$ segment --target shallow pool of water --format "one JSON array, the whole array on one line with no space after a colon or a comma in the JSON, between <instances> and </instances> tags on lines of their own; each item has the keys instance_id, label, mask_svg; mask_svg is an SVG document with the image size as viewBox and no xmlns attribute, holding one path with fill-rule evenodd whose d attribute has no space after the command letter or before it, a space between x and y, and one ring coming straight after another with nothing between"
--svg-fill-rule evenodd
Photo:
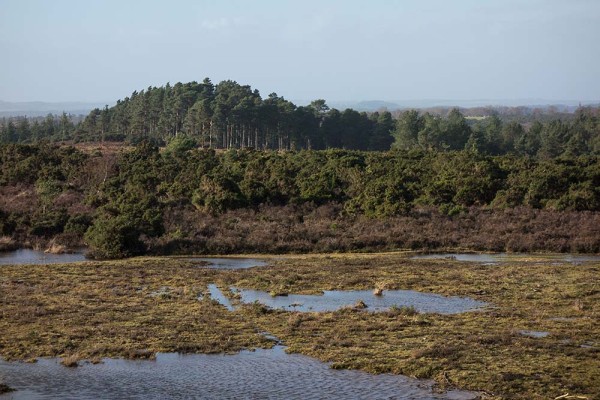
<instances>
[{"instance_id":1,"label":"shallow pool of water","mask_svg":"<svg viewBox=\"0 0 600 400\"><path fill-rule=\"evenodd\" d=\"M246 269L254 267L265 266L269 264L263 260L256 259L250 258L227 258L207 257L199 258L193 257L195 258L189 258L186 260L194 262L200 261L209 263L201 266L216 269Z\"/></svg>"},{"instance_id":2,"label":"shallow pool of water","mask_svg":"<svg viewBox=\"0 0 600 400\"><path fill-rule=\"evenodd\" d=\"M84 251L80 251L68 254L54 254L44 253L43 251L27 249L21 249L13 251L5 252L0 252L0 265L29 264L44 264L67 263L83 261L86 261Z\"/></svg>"},{"instance_id":3,"label":"shallow pool of water","mask_svg":"<svg viewBox=\"0 0 600 400\"><path fill-rule=\"evenodd\" d=\"M546 331L523 330L522 330L518 331L521 335L530 337L535 338L542 338L546 337L550 335L550 332Z\"/></svg>"},{"instance_id":4,"label":"shallow pool of water","mask_svg":"<svg viewBox=\"0 0 600 400\"><path fill-rule=\"evenodd\" d=\"M436 254L421 254L410 257L413 259L444 259L469 262L475 262L487 264L494 264L506 262L526 261L531 262L574 263L596 261L600 261L600 255L557 254L540 254L518 253L438 253Z\"/></svg>"},{"instance_id":5,"label":"shallow pool of water","mask_svg":"<svg viewBox=\"0 0 600 400\"><path fill-rule=\"evenodd\" d=\"M287 354L280 345L271 350L243 351L234 355L202 355L158 354L155 361L136 361L116 359L106 359L100 365L84 364L76 368L68 368L60 365L58 359L42 359L32 364L0 361L0 377L18 391L1 396L0 399L53 399L58 398L81 399L149 399L182 398L220 399L229 398L256 399L324 399L352 398L357 399L473 399L478 396L473 392L455 391L441 394L431 392L431 381L423 381L389 374L373 375L358 371L329 369L329 365L305 356Z\"/></svg>"},{"instance_id":6,"label":"shallow pool of water","mask_svg":"<svg viewBox=\"0 0 600 400\"><path fill-rule=\"evenodd\" d=\"M234 308L230 301L215 284L209 284L208 287L209 293L211 298L227 308L230 312L234 310Z\"/></svg>"},{"instance_id":7,"label":"shallow pool of water","mask_svg":"<svg viewBox=\"0 0 600 400\"><path fill-rule=\"evenodd\" d=\"M391 290L385 291L379 296L374 295L372 291L368 290L340 291L324 291L322 295L306 295L290 294L286 296L272 296L267 292L249 289L242 289L232 288L232 291L239 293L242 303L252 303L257 301L271 308L289 311L316 312L336 311L341 308L355 305L360 300L368 306L365 310L375 312L388 310L392 307L414 307L418 312L427 313L433 313L452 314L475 310L484 307L487 303L475 300L467 297L445 296L408 290Z\"/></svg>"}]
</instances>

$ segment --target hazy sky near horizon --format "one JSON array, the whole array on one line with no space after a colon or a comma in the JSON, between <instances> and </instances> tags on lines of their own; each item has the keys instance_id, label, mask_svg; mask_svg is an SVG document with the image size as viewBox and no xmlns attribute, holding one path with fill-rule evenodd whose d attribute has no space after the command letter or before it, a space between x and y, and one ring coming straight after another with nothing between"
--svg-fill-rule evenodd
<instances>
[{"instance_id":1,"label":"hazy sky near horizon","mask_svg":"<svg viewBox=\"0 0 600 400\"><path fill-rule=\"evenodd\" d=\"M297 1L275 0L236 1L148 0L0 0L0 101L92 101L111 102L147 87L210 78L215 83L228 78L258 89L264 97L273 91L291 100L325 99L338 101L371 100L454 99L458 100L487 99L600 100L600 0L379 0L363 1L345 0Z\"/></svg>"}]
</instances>

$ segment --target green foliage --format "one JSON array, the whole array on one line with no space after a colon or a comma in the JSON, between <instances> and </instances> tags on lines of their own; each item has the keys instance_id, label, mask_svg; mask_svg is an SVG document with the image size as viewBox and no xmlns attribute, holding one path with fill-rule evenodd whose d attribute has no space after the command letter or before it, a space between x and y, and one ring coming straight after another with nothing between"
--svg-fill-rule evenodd
<instances>
[{"instance_id":1,"label":"green foliage","mask_svg":"<svg viewBox=\"0 0 600 400\"><path fill-rule=\"evenodd\" d=\"M66 222L67 224L68 216L65 210L50 211L49 212L39 213L32 216L32 224L30 230L30 234L37 236L42 236L49 237L63 232Z\"/></svg>"},{"instance_id":2,"label":"green foliage","mask_svg":"<svg viewBox=\"0 0 600 400\"><path fill-rule=\"evenodd\" d=\"M49 237L63 233L79 237L85 232L85 240L98 257L120 257L138 254L151 250L148 246L182 228L182 221L174 221L180 214L205 212L217 214L240 208L257 208L270 205L294 205L335 203L344 215L365 215L372 218L406 215L424 208L435 208L450 216L463 212L471 207L488 208L524 207L555 210L600 211L600 160L598 156L567 157L535 159L525 155L491 156L484 150L436 151L426 147L407 150L399 149L387 152L371 152L340 150L283 152L234 149L223 151L195 148L182 135L181 140L171 142L169 150L161 152L149 141L143 141L131 151L124 152L92 184L83 177L94 176L98 163L72 148L14 145L0 146L0 172L0 194L16 198L27 193L35 200L15 212L13 204L0 205L0 229L3 235ZM451 124L462 142L466 138L459 117ZM514 126L500 131L507 142L511 142L511 133L520 129ZM422 123L446 124L442 119ZM179 236L192 233L182 229Z\"/></svg>"},{"instance_id":3,"label":"green foliage","mask_svg":"<svg viewBox=\"0 0 600 400\"><path fill-rule=\"evenodd\" d=\"M113 106L93 109L84 119L69 115L49 115L43 118L12 117L0 119L0 143L28 143L72 141L83 142L125 141L134 145L147 141L167 146L166 152L174 154L197 147L216 149L307 150L341 149L387 151L391 148L403 150L458 151L465 149L475 153L490 155L517 154L540 158L575 157L585 155L600 155L600 107L580 107L574 113L516 107L507 113L508 107L463 109L470 117L466 118L459 109L431 109L424 113L414 110L387 112L365 113L350 109L340 110L329 107L323 99L314 100L307 106L298 106L272 92L264 99L257 90L230 80L214 84L207 78L200 82L179 83L136 91Z\"/></svg>"},{"instance_id":4,"label":"green foliage","mask_svg":"<svg viewBox=\"0 0 600 400\"><path fill-rule=\"evenodd\" d=\"M96 219L95 223L89 228L85 235L85 239L91 249L91 253L95 258L107 259L122 258L142 254L145 248L140 239L140 233L126 216L110 217L104 215Z\"/></svg>"},{"instance_id":5,"label":"green foliage","mask_svg":"<svg viewBox=\"0 0 600 400\"><path fill-rule=\"evenodd\" d=\"M565 156L600 155L600 126L599 109L580 108L569 123L556 119L543 123L534 119L531 126L527 127L515 121L504 123L496 113L470 124L457 109L453 109L444 117L434 115L429 113L421 114L415 110L409 110L400 114L392 133L394 140L391 147L397 149L454 150L466 149L474 153L493 155L512 154L527 155L545 159Z\"/></svg>"},{"instance_id":6,"label":"green foliage","mask_svg":"<svg viewBox=\"0 0 600 400\"><path fill-rule=\"evenodd\" d=\"M175 153L176 155L180 155L185 152L194 148L198 145L195 139L186 135L179 135L169 141L169 142L165 149L165 152L170 153Z\"/></svg>"},{"instance_id":7,"label":"green foliage","mask_svg":"<svg viewBox=\"0 0 600 400\"><path fill-rule=\"evenodd\" d=\"M164 231L162 220L162 205L159 199L160 193L158 189L161 183L163 159L158 152L158 148L147 142L142 142L134 151L124 154L120 162L119 174L106 181L98 194L89 201L99 205L96 218L88 230L85 237L94 255L100 258L110 258L123 257L142 253L145 249L142 239L143 235L150 237L161 235Z\"/></svg>"},{"instance_id":8,"label":"green foliage","mask_svg":"<svg viewBox=\"0 0 600 400\"><path fill-rule=\"evenodd\" d=\"M84 214L76 214L71 216L70 216L68 220L65 225L64 230L65 233L70 233L78 235L83 236L87 230L91 225L94 219L90 215Z\"/></svg>"}]
</instances>

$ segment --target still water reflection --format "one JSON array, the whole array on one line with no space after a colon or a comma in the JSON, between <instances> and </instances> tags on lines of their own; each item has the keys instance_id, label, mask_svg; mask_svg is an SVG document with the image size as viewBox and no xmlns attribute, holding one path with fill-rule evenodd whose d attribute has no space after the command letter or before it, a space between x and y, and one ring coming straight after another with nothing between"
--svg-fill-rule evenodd
<instances>
[{"instance_id":1,"label":"still water reflection","mask_svg":"<svg viewBox=\"0 0 600 400\"><path fill-rule=\"evenodd\" d=\"M200 355L158 354L156 361L135 361L116 359L107 359L99 365L84 364L76 368L67 368L60 365L57 359L43 359L33 364L0 362L0 377L18 391L0 397L0 399L54 399L58 398L79 399L160 399L173 398L232 399L337 399L341 398L364 399L473 399L478 396L473 392L453 391L441 394L432 392L430 382L387 374L375 375L357 371L330 369L329 365L305 356L286 354L280 345L271 350L243 351L234 355Z\"/></svg>"},{"instance_id":2,"label":"still water reflection","mask_svg":"<svg viewBox=\"0 0 600 400\"><path fill-rule=\"evenodd\" d=\"M425 293L409 290L387 290L377 297L371 290L331 291L324 291L322 295L306 295L290 294L286 296L272 296L268 293L262 291L247 289L237 289L232 290L239 292L243 303L251 303L257 301L271 308L298 311L314 311L318 312L329 311L334 311L344 307L352 306L361 300L366 306L366 311L385 311L393 307L414 307L416 311L426 313L456 314L484 307L487 303L475 300L467 297L445 296L429 293Z\"/></svg>"},{"instance_id":3,"label":"still water reflection","mask_svg":"<svg viewBox=\"0 0 600 400\"><path fill-rule=\"evenodd\" d=\"M206 262L208 263L207 267L214 269L245 269L255 267L269 265L265 261L257 259L249 258L231 258L206 257L202 258L192 258L186 259L193 262L197 261Z\"/></svg>"},{"instance_id":4,"label":"still water reflection","mask_svg":"<svg viewBox=\"0 0 600 400\"><path fill-rule=\"evenodd\" d=\"M21 264L44 264L67 263L73 262L86 261L84 251L79 251L67 254L56 254L44 253L43 251L27 249L18 249L20 250L5 252L0 252L0 265Z\"/></svg>"}]
</instances>

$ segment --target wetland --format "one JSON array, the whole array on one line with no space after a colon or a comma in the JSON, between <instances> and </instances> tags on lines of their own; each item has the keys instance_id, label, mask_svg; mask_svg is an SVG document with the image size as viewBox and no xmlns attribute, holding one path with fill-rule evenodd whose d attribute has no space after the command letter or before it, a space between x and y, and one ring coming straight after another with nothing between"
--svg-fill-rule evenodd
<instances>
[{"instance_id":1,"label":"wetland","mask_svg":"<svg viewBox=\"0 0 600 400\"><path fill-rule=\"evenodd\" d=\"M378 387L383 398L389 387L386 380L395 375L432 380L422 398L441 398L431 390L460 389L484 398L553 398L567 393L592 399L600 395L598 299L599 262L561 263L539 259L535 262L520 260L494 265L445 259L411 259L412 253L379 253L370 254L342 254L258 256L267 265L238 269L199 268L198 261L184 258L144 257L123 260L44 265L6 265L0 268L0 358L0 383L18 389L9 396L21 396L31 391L10 371L29 370L33 376L48 374L46 367L74 376L108 376L114 368L139 368L157 371L170 363L193 363L246 359L258 354L258 363L300 355L311 371L357 370L366 373L358 378ZM231 288L267 293L272 298L340 292L384 290L382 298L396 290L430 294L447 299L456 297L489 304L481 310L457 313L423 312L417 307L391 307L372 312L351 306L321 311L280 310L259 302L244 302ZM230 310L214 299L217 289L231 305ZM58 364L57 358L65 365L79 365L74 370ZM273 336L287 347L278 348ZM216 355L206 359L192 354ZM37 365L20 363L38 359Z\"/></svg>"}]
</instances>

